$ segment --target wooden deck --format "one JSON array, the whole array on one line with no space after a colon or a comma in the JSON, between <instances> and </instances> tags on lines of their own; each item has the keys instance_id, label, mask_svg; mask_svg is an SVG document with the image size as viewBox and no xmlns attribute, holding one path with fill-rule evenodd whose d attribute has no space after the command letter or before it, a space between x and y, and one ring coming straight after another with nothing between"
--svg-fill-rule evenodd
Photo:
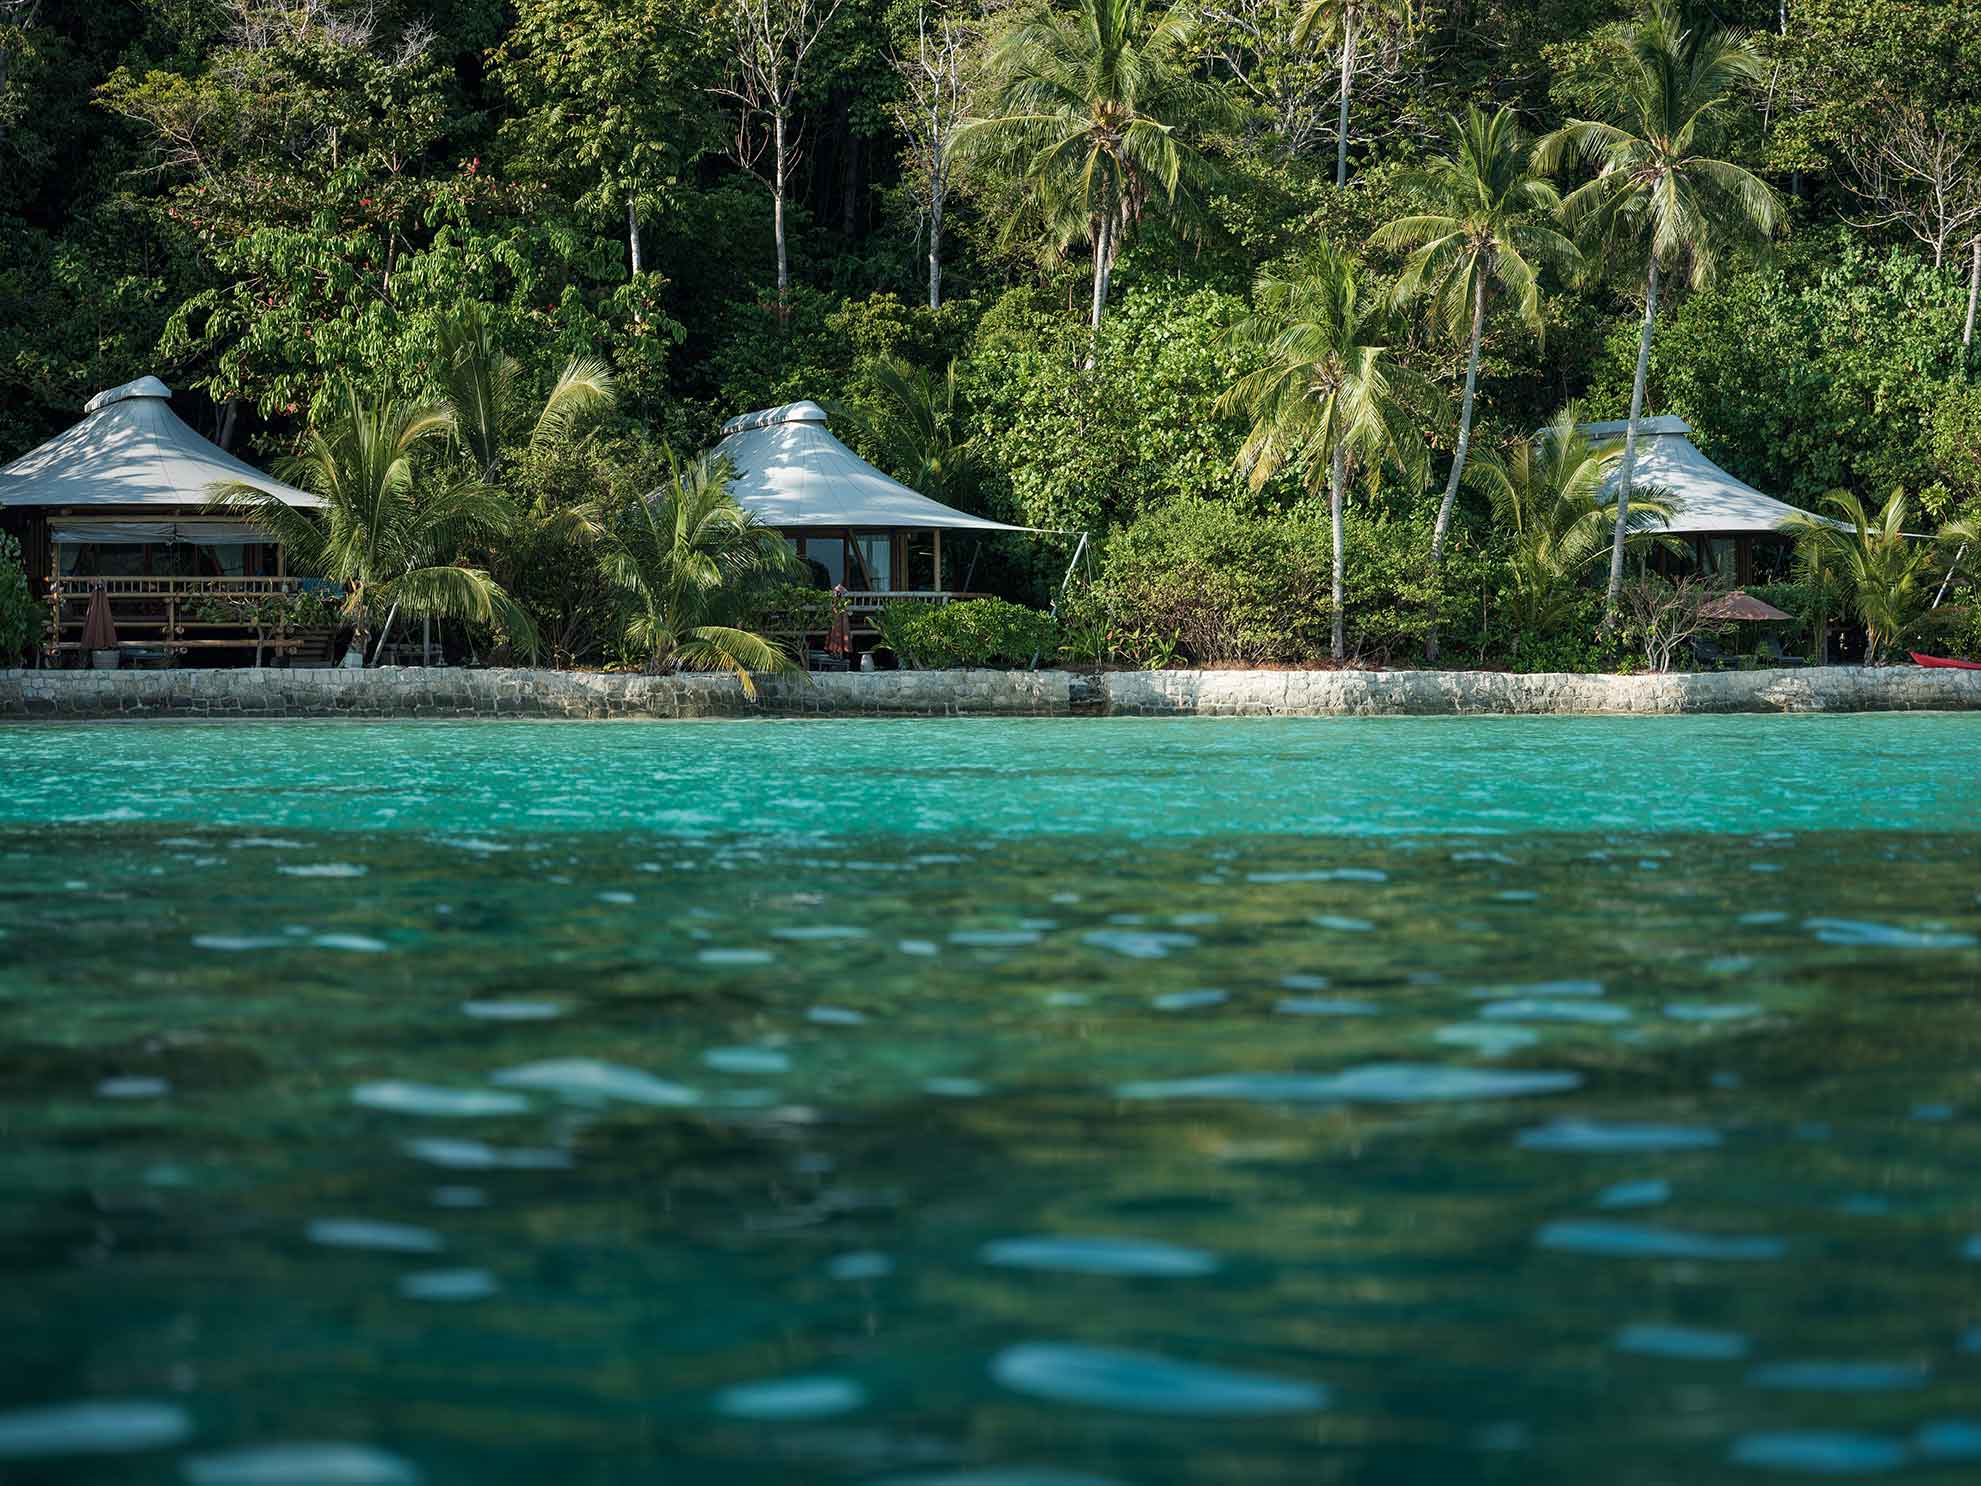
<instances>
[{"instance_id":1,"label":"wooden deck","mask_svg":"<svg viewBox=\"0 0 1981 1486\"><path fill-rule=\"evenodd\" d=\"M216 578L142 577L70 577L50 580L48 590L51 630L43 649L48 662L58 662L63 654L83 651L82 636L92 595L99 586L106 592L120 651L172 664L196 652L255 651L268 658L328 658L335 631L318 627L298 628L280 624L260 628L246 618L194 618L211 603L252 603L297 595L309 580L292 577Z\"/></svg>"}]
</instances>

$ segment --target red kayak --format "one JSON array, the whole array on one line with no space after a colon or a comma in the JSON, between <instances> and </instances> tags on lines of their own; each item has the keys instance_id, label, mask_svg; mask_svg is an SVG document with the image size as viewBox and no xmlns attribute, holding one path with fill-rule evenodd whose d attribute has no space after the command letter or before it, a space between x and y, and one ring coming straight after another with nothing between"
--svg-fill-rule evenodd
<instances>
[{"instance_id":1,"label":"red kayak","mask_svg":"<svg viewBox=\"0 0 1981 1486\"><path fill-rule=\"evenodd\" d=\"M1981 671L1981 663L1956 659L1944 658L1912 652L1908 652L1912 660L1920 667Z\"/></svg>"}]
</instances>

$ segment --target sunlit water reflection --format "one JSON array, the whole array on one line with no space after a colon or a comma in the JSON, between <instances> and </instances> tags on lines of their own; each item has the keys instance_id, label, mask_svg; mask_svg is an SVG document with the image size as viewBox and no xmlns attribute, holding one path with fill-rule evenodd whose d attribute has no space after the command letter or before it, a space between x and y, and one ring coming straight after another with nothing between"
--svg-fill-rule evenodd
<instances>
[{"instance_id":1,"label":"sunlit water reflection","mask_svg":"<svg viewBox=\"0 0 1981 1486\"><path fill-rule=\"evenodd\" d=\"M1771 1474L1963 1480L1981 1457L1981 835L1981 728L1961 717L1654 720L33 727L0 732L0 1479L45 1482L789 1482L1719 1482Z\"/></svg>"}]
</instances>

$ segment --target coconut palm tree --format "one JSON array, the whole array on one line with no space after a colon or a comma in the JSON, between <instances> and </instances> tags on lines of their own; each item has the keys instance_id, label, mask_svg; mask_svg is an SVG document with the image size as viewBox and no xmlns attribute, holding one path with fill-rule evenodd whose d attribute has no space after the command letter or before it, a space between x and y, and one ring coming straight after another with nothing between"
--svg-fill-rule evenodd
<instances>
[{"instance_id":1,"label":"coconut palm tree","mask_svg":"<svg viewBox=\"0 0 1981 1486\"><path fill-rule=\"evenodd\" d=\"M1688 27L1674 0L1653 0L1645 17L1608 29L1620 53L1618 65L1598 83L1599 120L1573 119L1538 143L1536 167L1551 172L1573 153L1594 165L1596 177L1563 197L1562 215L1592 258L1636 252L1645 265L1644 310L1618 489L1619 510L1628 511L1661 279L1669 273L1695 288L1711 283L1722 251L1740 242L1765 245L1781 212L1775 192L1754 174L1711 153L1725 141L1725 117L1737 104L1740 90L1764 74L1763 56L1743 32ZM1613 621L1622 578L1626 522L1619 522L1612 553L1606 615Z\"/></svg>"},{"instance_id":2,"label":"coconut palm tree","mask_svg":"<svg viewBox=\"0 0 1981 1486\"><path fill-rule=\"evenodd\" d=\"M949 505L959 504L974 484L982 465L965 426L956 362L952 361L939 376L891 355L876 363L869 373L878 393L877 406L863 418L881 465L910 487Z\"/></svg>"},{"instance_id":3,"label":"coconut palm tree","mask_svg":"<svg viewBox=\"0 0 1981 1486\"><path fill-rule=\"evenodd\" d=\"M1517 314L1538 338L1543 332L1537 264L1568 269L1579 263L1579 252L1565 236L1533 216L1559 208L1558 193L1530 169L1530 142L1510 109L1503 107L1490 116L1472 104L1464 117L1447 116L1456 154L1418 171L1414 184L1429 210L1392 221L1374 235L1373 245L1388 250L1411 250L1393 292L1398 304L1427 297L1432 314L1456 335L1470 332L1454 459L1433 528L1431 561L1434 572L1441 571L1443 552L1470 445L1480 356L1492 285L1496 283L1511 297ZM1427 638L1427 659L1437 660L1438 638L1435 622Z\"/></svg>"},{"instance_id":4,"label":"coconut palm tree","mask_svg":"<svg viewBox=\"0 0 1981 1486\"><path fill-rule=\"evenodd\" d=\"M546 459L573 449L584 421L614 406L617 392L610 371L595 359L574 357L568 360L541 406L531 400L521 364L499 346L481 305L470 301L441 322L437 334L436 374L454 443L477 481L508 493L519 453ZM542 562L548 554L583 534L571 503L512 498L512 513L501 548L488 554L491 571L514 584L520 582L529 562Z\"/></svg>"},{"instance_id":5,"label":"coconut palm tree","mask_svg":"<svg viewBox=\"0 0 1981 1486\"><path fill-rule=\"evenodd\" d=\"M302 567L349 586L346 611L356 626L361 654L370 620L382 607L386 616L377 641L381 653L396 617L449 617L504 626L519 647L533 654L537 643L533 623L488 572L459 560L462 553L498 540L510 518L509 505L499 492L477 480L457 478L421 465L421 451L448 436L453 424L444 407L412 404L388 397L368 398L347 382L332 390L330 417L309 426L301 452L276 463L277 476L325 501L321 512L298 511L268 492L243 484L218 485L210 494L217 505L242 514L287 546Z\"/></svg>"},{"instance_id":6,"label":"coconut palm tree","mask_svg":"<svg viewBox=\"0 0 1981 1486\"><path fill-rule=\"evenodd\" d=\"M506 456L521 447L542 453L570 443L583 418L612 408L617 394L607 367L595 359L573 357L566 364L541 407L532 409L524 384L521 364L498 346L481 306L471 301L439 324L436 374L453 435L482 483L499 484Z\"/></svg>"},{"instance_id":7,"label":"coconut palm tree","mask_svg":"<svg viewBox=\"0 0 1981 1486\"><path fill-rule=\"evenodd\" d=\"M1865 663L1875 665L1924 618L1932 602L1937 563L1934 543L1908 536L1904 530L1908 502L1904 491L1894 491L1874 517L1855 494L1837 489L1825 496L1822 504L1837 513L1837 521L1806 513L1791 518L1783 529L1797 539L1799 564L1805 574L1838 576L1853 613L1866 628ZM1954 525L1941 534L1941 542L1958 542L1969 529Z\"/></svg>"},{"instance_id":8,"label":"coconut palm tree","mask_svg":"<svg viewBox=\"0 0 1981 1486\"><path fill-rule=\"evenodd\" d=\"M1524 640L1557 632L1574 612L1579 581L1612 550L1618 503L1605 490L1619 466L1623 447L1617 440L1593 441L1582 431L1580 410L1571 402L1536 437L1518 439L1504 452L1482 449L1469 466L1467 482L1489 496L1496 526L1509 536L1511 585L1506 603L1515 633L1515 654ZM1646 542L1669 517L1672 507L1649 492L1641 492L1624 517L1626 542Z\"/></svg>"},{"instance_id":9,"label":"coconut palm tree","mask_svg":"<svg viewBox=\"0 0 1981 1486\"><path fill-rule=\"evenodd\" d=\"M1407 28L1413 23L1413 0L1308 0L1296 18L1292 39L1297 47L1341 48L1341 73L1337 149L1337 186L1345 185L1350 101L1363 24L1370 19L1391 18Z\"/></svg>"},{"instance_id":10,"label":"coconut palm tree","mask_svg":"<svg viewBox=\"0 0 1981 1486\"><path fill-rule=\"evenodd\" d=\"M797 671L796 663L774 642L736 623L751 582L790 571L793 561L784 539L742 508L728 491L728 465L700 458L683 470L671 457L669 484L620 511L590 506L584 515L597 546L602 572L624 603L624 637L646 657L650 671L728 671L738 678L747 697L756 698L755 674Z\"/></svg>"},{"instance_id":11,"label":"coconut palm tree","mask_svg":"<svg viewBox=\"0 0 1981 1486\"><path fill-rule=\"evenodd\" d=\"M1160 13L1141 0L1078 0L1071 10L1048 12L1015 25L997 41L990 56L992 113L966 122L957 139L967 152L1001 156L1019 171L1053 249L1089 243L1093 256L1091 328L1099 330L1117 257L1145 214L1159 211L1185 236L1195 231L1211 174L1209 160L1185 137L1194 125L1224 116L1229 103L1196 73L1194 47L1199 28L1195 13L1184 4Z\"/></svg>"},{"instance_id":12,"label":"coconut palm tree","mask_svg":"<svg viewBox=\"0 0 1981 1486\"><path fill-rule=\"evenodd\" d=\"M1234 344L1263 362L1219 397L1218 413L1243 412L1254 421L1236 459L1256 489L1286 465L1301 466L1309 492L1328 489L1332 527L1332 655L1345 659L1344 594L1344 501L1351 470L1377 471L1391 461L1421 479L1425 458L1417 414L1429 397L1426 386L1397 362L1382 335L1380 314L1361 302L1353 263L1323 240L1300 271L1289 277L1263 271L1254 285L1254 312L1230 331Z\"/></svg>"}]
</instances>

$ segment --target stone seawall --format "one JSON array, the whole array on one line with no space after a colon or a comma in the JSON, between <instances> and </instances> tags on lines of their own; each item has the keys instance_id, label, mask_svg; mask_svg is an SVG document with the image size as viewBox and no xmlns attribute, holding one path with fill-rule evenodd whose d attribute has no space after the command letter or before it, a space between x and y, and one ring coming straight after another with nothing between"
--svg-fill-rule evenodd
<instances>
[{"instance_id":1,"label":"stone seawall","mask_svg":"<svg viewBox=\"0 0 1981 1486\"><path fill-rule=\"evenodd\" d=\"M509 669L385 667L367 670L317 669L106 671L0 671L0 718L210 718L243 717L677 719L766 715L1064 715L1071 711L1072 678L1065 672L944 671L939 672L820 673L807 678L767 678L759 684L760 701L751 703L733 678L708 675L658 676Z\"/></svg>"},{"instance_id":2,"label":"stone seawall","mask_svg":"<svg viewBox=\"0 0 1981 1486\"><path fill-rule=\"evenodd\" d=\"M1981 673L1907 667L1837 667L1653 675L1553 674L1518 675L1486 672L1323 672L1183 671L1112 674L1106 677L1106 711L1119 715L1452 715L1754 713L1981 709Z\"/></svg>"},{"instance_id":3,"label":"stone seawall","mask_svg":"<svg viewBox=\"0 0 1981 1486\"><path fill-rule=\"evenodd\" d=\"M1093 676L1066 673L977 671L836 673L766 680L757 703L748 702L734 679L702 675L669 677L498 669L63 671L0 670L0 719L293 717L667 719L752 716L1395 715L1647 714L1753 712L1981 710L1981 672L1938 671L1904 666L1629 676L1452 672L1296 672L1218 671L1124 672Z\"/></svg>"}]
</instances>

